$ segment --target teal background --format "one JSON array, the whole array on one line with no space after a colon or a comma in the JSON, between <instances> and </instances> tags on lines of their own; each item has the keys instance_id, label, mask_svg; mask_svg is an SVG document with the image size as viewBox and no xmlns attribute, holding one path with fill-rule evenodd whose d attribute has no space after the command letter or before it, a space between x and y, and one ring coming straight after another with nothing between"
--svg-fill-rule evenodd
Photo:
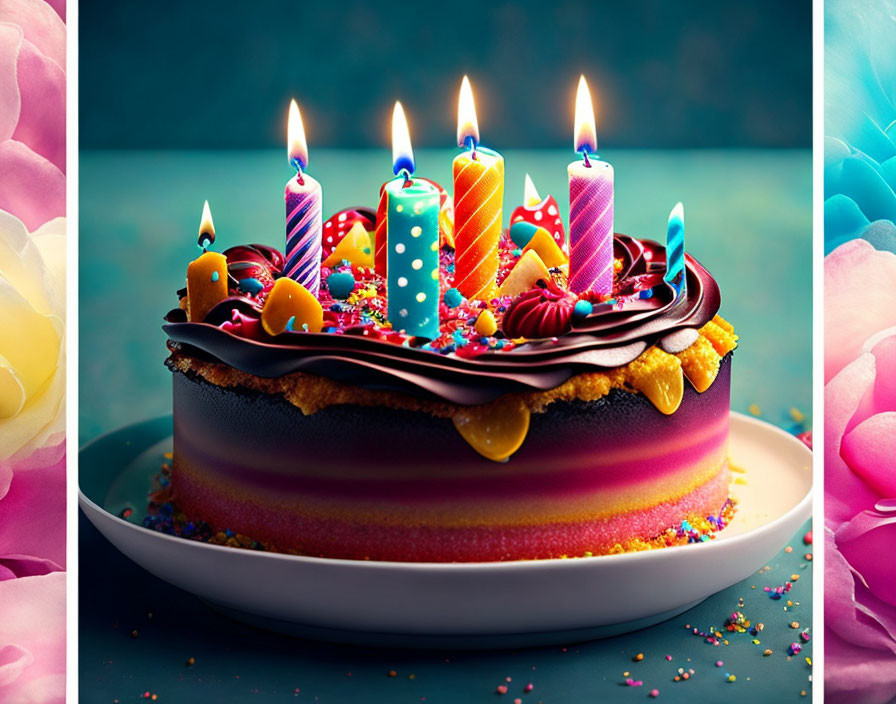
<instances>
[{"instance_id":1,"label":"teal background","mask_svg":"<svg viewBox=\"0 0 896 704\"><path fill-rule=\"evenodd\" d=\"M299 100L311 147L387 147L393 101L404 102L415 145L438 147L453 144L458 89L464 72L472 79L484 143L502 151L510 147L566 147L572 143L575 84L582 73L588 78L597 105L599 143L613 147L811 147L811 0L672 0L508 0L432 2L298 2L294 0L154 0L150 2L80 1L80 137L83 148L255 148L284 146L289 98Z\"/></svg>"},{"instance_id":2,"label":"teal background","mask_svg":"<svg viewBox=\"0 0 896 704\"><path fill-rule=\"evenodd\" d=\"M161 318L177 303L176 290L185 285L186 264L197 255L196 240L203 199L208 198L216 227L218 252L239 243L258 242L283 248L285 236L283 188L290 173L283 150L237 152L82 152L80 170L80 442L127 423L170 413L170 378L162 363L166 353ZM723 297L721 313L734 324L741 340L734 362L732 408L744 412L755 403L766 420L789 428L791 406L808 415L811 408L811 331L812 315L811 232L811 153L803 150L733 150L705 151L607 150L602 156L614 164L616 175L616 231L663 241L669 212L678 199L685 203L686 247L720 282ZM384 150L345 151L314 150L308 171L322 183L324 218L349 205L375 206L380 184L391 176L391 156ZM522 202L524 174L529 171L542 195L555 194L564 218L568 216L567 152L563 150L505 150L505 226L513 207ZM453 150L417 150L418 174L450 185Z\"/></svg>"}]
</instances>

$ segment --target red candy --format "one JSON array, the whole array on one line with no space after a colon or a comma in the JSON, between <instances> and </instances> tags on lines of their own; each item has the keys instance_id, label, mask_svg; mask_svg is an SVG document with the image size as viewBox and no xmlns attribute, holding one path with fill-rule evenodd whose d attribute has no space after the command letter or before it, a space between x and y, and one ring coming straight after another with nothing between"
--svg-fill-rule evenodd
<instances>
[{"instance_id":1,"label":"red candy","mask_svg":"<svg viewBox=\"0 0 896 704\"><path fill-rule=\"evenodd\" d=\"M269 288L273 283L276 274L281 273L284 262L282 254L278 251L265 245L240 245L228 249L223 253L227 261L229 274L239 281L249 278L254 278L259 280L265 288Z\"/></svg>"},{"instance_id":2,"label":"red candy","mask_svg":"<svg viewBox=\"0 0 896 704\"><path fill-rule=\"evenodd\" d=\"M550 232L559 246L566 252L566 246L564 230L557 203L553 196L549 195L535 206L529 206L523 205L515 208L511 215L510 223L512 227L515 222L524 221L543 228Z\"/></svg>"}]
</instances>

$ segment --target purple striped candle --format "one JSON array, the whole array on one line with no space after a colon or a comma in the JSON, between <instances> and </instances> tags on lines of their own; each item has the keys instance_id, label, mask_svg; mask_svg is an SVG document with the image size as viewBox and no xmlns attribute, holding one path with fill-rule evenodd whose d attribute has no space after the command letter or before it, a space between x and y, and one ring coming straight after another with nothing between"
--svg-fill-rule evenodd
<instances>
[{"instance_id":1,"label":"purple striped candle","mask_svg":"<svg viewBox=\"0 0 896 704\"><path fill-rule=\"evenodd\" d=\"M289 180L285 189L286 211L286 241L284 274L302 285L315 296L319 293L322 243L322 191L319 183L305 173Z\"/></svg>"},{"instance_id":2,"label":"purple striped candle","mask_svg":"<svg viewBox=\"0 0 896 704\"><path fill-rule=\"evenodd\" d=\"M570 240L569 289L576 293L591 291L600 294L611 295L613 282L614 186L614 169L609 163L592 159L588 162L582 161L573 162L568 168L570 195Z\"/></svg>"},{"instance_id":3,"label":"purple striped candle","mask_svg":"<svg viewBox=\"0 0 896 704\"><path fill-rule=\"evenodd\" d=\"M308 162L308 154L303 125L297 104L294 100L290 103L288 123L288 157L290 165L296 170L296 176L288 181L285 190L286 214L286 238L284 275L299 283L315 296L319 294L322 245L322 191L319 183L303 172Z\"/></svg>"},{"instance_id":4,"label":"purple striped candle","mask_svg":"<svg viewBox=\"0 0 896 704\"><path fill-rule=\"evenodd\" d=\"M614 266L613 244L614 232L614 171L611 164L589 157L589 153L596 153L597 143L593 107L585 78L581 77L578 85L575 116L575 149L584 158L568 165L570 196L570 238L569 289L576 293L592 292L602 295L612 296Z\"/></svg>"}]
</instances>

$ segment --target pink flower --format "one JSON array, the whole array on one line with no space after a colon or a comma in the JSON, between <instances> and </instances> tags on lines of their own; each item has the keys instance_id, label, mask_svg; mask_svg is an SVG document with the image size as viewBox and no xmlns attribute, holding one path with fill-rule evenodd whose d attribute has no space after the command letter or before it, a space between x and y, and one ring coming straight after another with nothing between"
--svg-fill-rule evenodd
<instances>
[{"instance_id":1,"label":"pink flower","mask_svg":"<svg viewBox=\"0 0 896 704\"><path fill-rule=\"evenodd\" d=\"M896 693L896 565L892 547L896 542L896 308L893 304L893 293L896 289L896 255L875 250L866 240L857 239L837 247L825 260L825 611L825 689L827 701L889 702Z\"/></svg>"},{"instance_id":2,"label":"pink flower","mask_svg":"<svg viewBox=\"0 0 896 704\"><path fill-rule=\"evenodd\" d=\"M66 480L64 446L56 446L38 450L12 467L0 463L0 702L62 702L65 698L65 571L65 490Z\"/></svg>"},{"instance_id":3,"label":"pink flower","mask_svg":"<svg viewBox=\"0 0 896 704\"><path fill-rule=\"evenodd\" d=\"M2 180L0 191L0 208L18 217L29 231L34 231L50 219L65 214L65 24L55 9L41 0L3 0L0 4L0 173Z\"/></svg>"},{"instance_id":4,"label":"pink flower","mask_svg":"<svg viewBox=\"0 0 896 704\"><path fill-rule=\"evenodd\" d=\"M39 0L0 0L0 702L62 702L65 698L65 582L64 328L65 176L65 47L64 0L54 0L53 6Z\"/></svg>"}]
</instances>

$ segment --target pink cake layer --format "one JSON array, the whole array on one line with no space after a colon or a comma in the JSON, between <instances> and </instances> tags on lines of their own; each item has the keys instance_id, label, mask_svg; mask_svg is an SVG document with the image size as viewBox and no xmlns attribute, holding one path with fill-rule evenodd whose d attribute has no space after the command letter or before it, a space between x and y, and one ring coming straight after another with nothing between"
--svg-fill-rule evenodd
<instances>
[{"instance_id":1,"label":"pink cake layer","mask_svg":"<svg viewBox=\"0 0 896 704\"><path fill-rule=\"evenodd\" d=\"M177 502L186 515L202 515L207 522L216 527L239 525L243 533L278 547L285 546L300 553L335 558L427 562L466 562L531 559L606 553L652 541L668 529L678 527L683 520L719 515L728 497L729 472L726 464L713 478L680 498L596 520L507 525L500 522L471 526L393 525L348 520L315 518L281 511L275 507L235 501L223 491L189 485L189 478L181 478L177 495L190 497Z\"/></svg>"}]
</instances>

